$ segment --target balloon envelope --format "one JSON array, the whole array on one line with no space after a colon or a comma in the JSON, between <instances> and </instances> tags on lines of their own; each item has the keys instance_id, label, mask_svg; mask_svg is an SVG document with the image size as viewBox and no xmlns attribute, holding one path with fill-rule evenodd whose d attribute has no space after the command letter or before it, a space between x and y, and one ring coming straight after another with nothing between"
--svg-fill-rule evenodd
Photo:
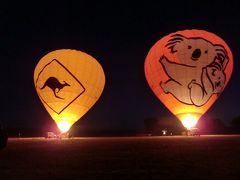
<instances>
[{"instance_id":1,"label":"balloon envelope","mask_svg":"<svg viewBox=\"0 0 240 180\"><path fill-rule=\"evenodd\" d=\"M214 34L203 30L184 30L169 34L158 41L150 50L145 61L145 76L151 88L155 94L160 100L173 114L177 116L186 128L194 127L199 119L216 100L225 87L231 77L233 66L233 59L231 51L227 44L220 38Z\"/></svg>"},{"instance_id":2,"label":"balloon envelope","mask_svg":"<svg viewBox=\"0 0 240 180\"><path fill-rule=\"evenodd\" d=\"M44 56L38 63L35 69L34 74L34 81L36 90L39 97L48 112L56 123L59 128L61 132L67 132L73 124L83 116L94 104L99 98L103 90L105 82L105 77L104 72L100 64L94 58L87 54L80 51L67 49L53 51Z\"/></svg>"}]
</instances>

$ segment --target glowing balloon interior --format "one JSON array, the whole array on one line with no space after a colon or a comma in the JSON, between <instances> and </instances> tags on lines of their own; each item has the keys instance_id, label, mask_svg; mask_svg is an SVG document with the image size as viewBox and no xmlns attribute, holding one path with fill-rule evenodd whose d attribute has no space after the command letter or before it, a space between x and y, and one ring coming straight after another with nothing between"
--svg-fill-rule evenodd
<instances>
[{"instance_id":1,"label":"glowing balloon interior","mask_svg":"<svg viewBox=\"0 0 240 180\"><path fill-rule=\"evenodd\" d=\"M199 119L215 101L223 90L231 77L233 66L233 59L231 51L227 44L220 38L214 34L203 30L185 30L169 34L161 39L152 47L147 56L145 62L145 76L151 88L155 94L172 113L177 116L185 127L189 129L195 126Z\"/></svg>"},{"instance_id":2,"label":"glowing balloon interior","mask_svg":"<svg viewBox=\"0 0 240 180\"><path fill-rule=\"evenodd\" d=\"M56 123L62 133L67 132L75 122L81 118L94 104L99 98L103 90L105 82L105 77L104 72L100 64L94 58L87 54L80 51L67 49L57 50L49 53L42 58L37 65L34 72L34 81L36 90L39 97L48 112Z\"/></svg>"}]
</instances>

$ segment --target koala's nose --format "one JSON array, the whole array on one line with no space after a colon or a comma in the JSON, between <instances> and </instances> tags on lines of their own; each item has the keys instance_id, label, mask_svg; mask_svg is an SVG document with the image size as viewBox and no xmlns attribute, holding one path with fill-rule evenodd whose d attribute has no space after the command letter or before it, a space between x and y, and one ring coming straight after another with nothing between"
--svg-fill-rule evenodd
<instances>
[{"instance_id":1,"label":"koala's nose","mask_svg":"<svg viewBox=\"0 0 240 180\"><path fill-rule=\"evenodd\" d=\"M197 59L201 56L201 50L199 49L195 49L192 54L192 58Z\"/></svg>"}]
</instances>

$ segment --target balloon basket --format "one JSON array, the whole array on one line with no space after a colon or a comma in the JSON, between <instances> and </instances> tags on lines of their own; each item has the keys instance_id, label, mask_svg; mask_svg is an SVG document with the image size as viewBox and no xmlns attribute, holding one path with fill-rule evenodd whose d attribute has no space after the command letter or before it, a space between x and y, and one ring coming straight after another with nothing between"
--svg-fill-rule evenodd
<instances>
[{"instance_id":1,"label":"balloon basket","mask_svg":"<svg viewBox=\"0 0 240 180\"><path fill-rule=\"evenodd\" d=\"M57 135L57 138L60 139L66 139L70 138L69 132L65 132L67 133L61 133Z\"/></svg>"},{"instance_id":2,"label":"balloon basket","mask_svg":"<svg viewBox=\"0 0 240 180\"><path fill-rule=\"evenodd\" d=\"M191 128L187 130L186 133L187 136L200 136L199 129L197 128Z\"/></svg>"}]
</instances>

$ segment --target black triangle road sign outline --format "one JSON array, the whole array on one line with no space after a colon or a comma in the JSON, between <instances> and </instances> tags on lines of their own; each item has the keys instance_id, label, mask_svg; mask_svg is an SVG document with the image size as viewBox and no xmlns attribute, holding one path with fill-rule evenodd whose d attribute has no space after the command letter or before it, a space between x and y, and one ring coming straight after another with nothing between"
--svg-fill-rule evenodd
<instances>
[{"instance_id":1,"label":"black triangle road sign outline","mask_svg":"<svg viewBox=\"0 0 240 180\"><path fill-rule=\"evenodd\" d=\"M86 89L83 85L69 70L61 63L56 59L53 59L53 60L45 65L38 75L37 79L36 80L36 84L35 86L37 90L37 84L40 74L44 71L45 68L55 61L57 63L61 66L76 80L80 85L83 89L84 90L79 93L81 94L76 95L78 96L74 98L71 102L66 105L68 106L65 106L62 110L58 112L52 108L52 107L48 105L48 103L44 101L44 100L40 95L38 92L38 90L37 92L42 101L51 109L56 113L59 115L60 114L70 105L81 95L86 91Z\"/></svg>"}]
</instances>

